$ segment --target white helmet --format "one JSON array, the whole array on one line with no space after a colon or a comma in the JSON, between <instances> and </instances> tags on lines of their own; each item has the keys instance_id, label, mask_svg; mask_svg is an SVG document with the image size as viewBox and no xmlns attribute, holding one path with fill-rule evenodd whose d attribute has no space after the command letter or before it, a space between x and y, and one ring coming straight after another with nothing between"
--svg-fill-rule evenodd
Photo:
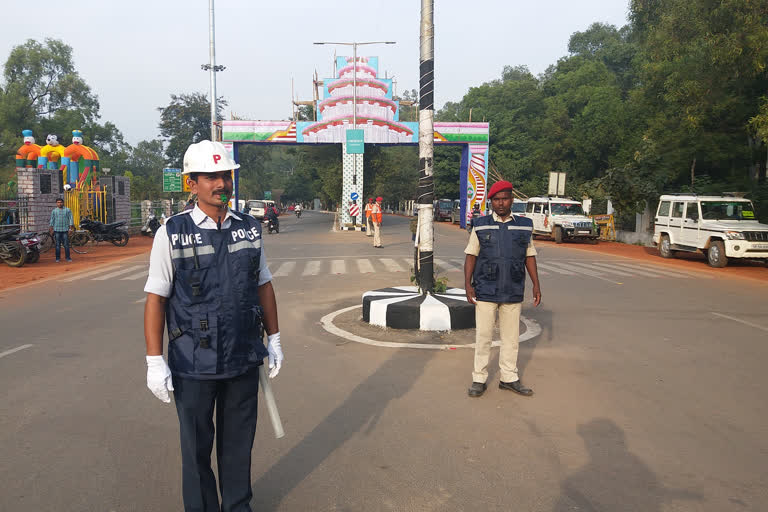
<instances>
[{"instance_id":1,"label":"white helmet","mask_svg":"<svg viewBox=\"0 0 768 512\"><path fill-rule=\"evenodd\" d=\"M236 169L241 166L236 163L230 157L224 146L219 142L212 142L208 140L204 140L198 143L191 144L185 153L183 161L183 170L182 174L199 173L210 173Z\"/></svg>"}]
</instances>

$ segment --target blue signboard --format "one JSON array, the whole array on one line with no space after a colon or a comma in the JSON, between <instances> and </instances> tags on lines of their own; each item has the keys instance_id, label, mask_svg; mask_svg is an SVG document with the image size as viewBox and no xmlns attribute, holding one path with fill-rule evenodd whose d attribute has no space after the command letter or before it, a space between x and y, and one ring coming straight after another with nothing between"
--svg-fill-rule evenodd
<instances>
[{"instance_id":1,"label":"blue signboard","mask_svg":"<svg viewBox=\"0 0 768 512\"><path fill-rule=\"evenodd\" d=\"M346 131L346 150L347 154L364 154L364 130L360 129L350 129Z\"/></svg>"},{"instance_id":2,"label":"blue signboard","mask_svg":"<svg viewBox=\"0 0 768 512\"><path fill-rule=\"evenodd\" d=\"M359 197L358 193L354 192L352 192L350 196L352 200L357 200Z\"/></svg>"}]
</instances>

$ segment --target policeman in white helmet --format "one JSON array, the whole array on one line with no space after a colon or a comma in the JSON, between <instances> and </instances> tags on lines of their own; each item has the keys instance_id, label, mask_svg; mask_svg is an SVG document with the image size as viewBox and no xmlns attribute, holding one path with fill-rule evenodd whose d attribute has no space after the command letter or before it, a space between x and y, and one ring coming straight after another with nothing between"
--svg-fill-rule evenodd
<instances>
[{"instance_id":1,"label":"policeman in white helmet","mask_svg":"<svg viewBox=\"0 0 768 512\"><path fill-rule=\"evenodd\" d=\"M170 217L156 234L151 253L144 321L147 352L147 385L155 396L166 403L170 402L169 392L173 390L180 426L182 465L183 500L186 511L251 511L251 455L257 418L258 368L268 356L271 379L278 374L283 360L275 295L263 251L260 224L253 217L232 212L227 205L233 190L232 171L238 167L221 143L206 140L189 146L184 157L184 175L198 202L194 208ZM214 437L217 441L217 458L221 504L210 460ZM163 331L168 325L168 365L163 358ZM266 350L263 343L263 330L269 335ZM216 427L213 421L214 407L216 411Z\"/></svg>"}]
</instances>

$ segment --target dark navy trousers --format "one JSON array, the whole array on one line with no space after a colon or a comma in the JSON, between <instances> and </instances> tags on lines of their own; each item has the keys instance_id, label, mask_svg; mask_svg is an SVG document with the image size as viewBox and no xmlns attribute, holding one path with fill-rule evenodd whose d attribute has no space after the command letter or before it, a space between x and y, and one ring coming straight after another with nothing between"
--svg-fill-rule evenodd
<instances>
[{"instance_id":1,"label":"dark navy trousers","mask_svg":"<svg viewBox=\"0 0 768 512\"><path fill-rule=\"evenodd\" d=\"M258 368L254 368L239 376L221 380L197 380L173 376L175 402L180 424L183 499L185 512L251 512L250 501L252 497L251 482L251 454L257 421L258 387ZM219 508L216 480L211 467L211 455L214 435L216 439L217 462L221 503ZM213 421L214 407L216 412L216 426Z\"/></svg>"}]
</instances>

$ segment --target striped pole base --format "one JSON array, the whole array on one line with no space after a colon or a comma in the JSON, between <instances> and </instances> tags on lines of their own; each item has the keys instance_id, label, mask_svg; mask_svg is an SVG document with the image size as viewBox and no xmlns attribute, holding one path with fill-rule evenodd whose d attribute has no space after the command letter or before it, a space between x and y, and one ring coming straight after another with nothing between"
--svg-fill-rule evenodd
<instances>
[{"instance_id":1,"label":"striped pole base","mask_svg":"<svg viewBox=\"0 0 768 512\"><path fill-rule=\"evenodd\" d=\"M418 288L413 286L401 286L370 291L363 293L363 320L373 325L398 329L417 329L425 331L446 331L471 328L475 327L474 305L467 303L464 289L450 288L444 293L438 293L427 295L419 293Z\"/></svg>"},{"instance_id":2,"label":"striped pole base","mask_svg":"<svg viewBox=\"0 0 768 512\"><path fill-rule=\"evenodd\" d=\"M343 225L342 227L341 225L341 230L346 231L365 231L365 227L360 225L354 225L356 226L350 225Z\"/></svg>"}]
</instances>

